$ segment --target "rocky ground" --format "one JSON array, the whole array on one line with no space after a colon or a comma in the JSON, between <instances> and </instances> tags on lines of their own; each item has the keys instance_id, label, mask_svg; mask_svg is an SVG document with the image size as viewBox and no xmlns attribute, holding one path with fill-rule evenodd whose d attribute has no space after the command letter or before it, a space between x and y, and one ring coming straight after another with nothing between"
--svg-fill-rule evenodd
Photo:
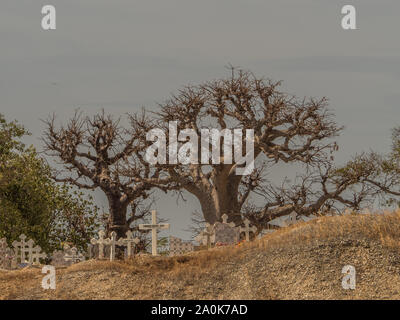
<instances>
[{"instance_id":1,"label":"rocky ground","mask_svg":"<svg viewBox=\"0 0 400 320\"><path fill-rule=\"evenodd\" d=\"M400 299L400 213L383 216L364 216L328 217L290 227L267 236L263 239L244 246L198 252L173 258L159 257L155 258L142 256L127 262L88 261L63 269L57 269L57 290L42 290L41 285L42 276L40 268L31 268L15 271L0 271L0 299L7 299ZM344 290L341 285L343 276L342 269L346 264L356 267L356 290Z\"/></svg>"}]
</instances>

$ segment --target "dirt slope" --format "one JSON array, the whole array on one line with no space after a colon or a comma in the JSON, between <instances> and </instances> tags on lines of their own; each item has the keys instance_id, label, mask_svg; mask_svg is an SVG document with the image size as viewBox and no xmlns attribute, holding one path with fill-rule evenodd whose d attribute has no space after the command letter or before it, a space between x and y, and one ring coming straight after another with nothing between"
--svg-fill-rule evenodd
<instances>
[{"instance_id":1,"label":"dirt slope","mask_svg":"<svg viewBox=\"0 0 400 320\"><path fill-rule=\"evenodd\" d=\"M245 246L199 252L179 257L165 258L138 257L128 262L109 262L89 261L72 266L66 269L57 269L57 290L44 290L40 287L42 276L39 267L16 271L0 271L0 299L400 299L400 212L392 214L336 217L326 217L287 228L258 241ZM353 265L357 270L356 290L344 290L341 285L342 277L341 269L346 265Z\"/></svg>"}]
</instances>

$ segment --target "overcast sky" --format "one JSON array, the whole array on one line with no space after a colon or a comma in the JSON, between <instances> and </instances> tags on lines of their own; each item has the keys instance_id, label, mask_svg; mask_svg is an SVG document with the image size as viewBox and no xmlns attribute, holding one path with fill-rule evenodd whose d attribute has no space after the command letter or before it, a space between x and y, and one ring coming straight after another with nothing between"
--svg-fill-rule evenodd
<instances>
[{"instance_id":1,"label":"overcast sky","mask_svg":"<svg viewBox=\"0 0 400 320\"><path fill-rule=\"evenodd\" d=\"M17 119L31 131L32 137L28 141L39 149L43 126L40 119L55 111L61 119L71 116L77 107L90 114L103 109L118 116L144 107L151 109L185 84L196 83L228 75L224 66L230 64L249 69L258 75L284 81L284 90L299 96L329 97L332 110L336 113L338 123L347 127L339 140L340 147L337 162L348 160L353 154L372 149L386 153L390 146L390 129L399 124L400 44L398 40L400 27L400 0L355 0L349 1L327 0L155 0L132 1L112 0L0 0L0 111L8 120ZM189 234L184 232L190 221L190 212L200 207L197 201L187 195L188 202L176 204L175 198L169 195L161 197L157 204L160 214L172 223L171 234L188 238ZM43 31L41 27L41 7L52 3L57 9L57 31ZM353 4L357 10L357 30L342 30L341 25L341 7L346 4ZM97 200L101 206L107 203L99 192Z\"/></svg>"}]
</instances>

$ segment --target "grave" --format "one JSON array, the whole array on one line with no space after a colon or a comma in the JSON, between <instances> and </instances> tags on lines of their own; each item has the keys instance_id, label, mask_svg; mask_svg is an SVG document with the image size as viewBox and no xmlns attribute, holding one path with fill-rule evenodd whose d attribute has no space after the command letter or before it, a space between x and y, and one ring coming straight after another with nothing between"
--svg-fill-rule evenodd
<instances>
[{"instance_id":1,"label":"grave","mask_svg":"<svg viewBox=\"0 0 400 320\"><path fill-rule=\"evenodd\" d=\"M140 230L152 230L152 254L153 256L157 256L157 230L168 229L169 229L170 225L161 223L162 224L157 224L157 213L154 209L152 212L152 223L150 224L140 224L139 227Z\"/></svg>"},{"instance_id":2,"label":"grave","mask_svg":"<svg viewBox=\"0 0 400 320\"><path fill-rule=\"evenodd\" d=\"M215 231L213 226L212 226L208 223L206 223L206 228L202 231L199 234L195 239L199 244L208 247L206 248L210 248L213 243L215 243Z\"/></svg>"},{"instance_id":3,"label":"grave","mask_svg":"<svg viewBox=\"0 0 400 320\"><path fill-rule=\"evenodd\" d=\"M117 235L115 231L110 232L110 238L105 238L105 233L102 229L99 232L99 239L91 239L91 243L93 246L98 245L98 259L104 259L105 257L105 246L109 246L109 258L110 262L115 260L116 246L126 246L131 245L132 241L137 241L134 239L125 239L121 238L117 241ZM93 253L91 253L90 256L93 256ZM91 251L95 251L93 249L93 247Z\"/></svg>"},{"instance_id":4,"label":"grave","mask_svg":"<svg viewBox=\"0 0 400 320\"><path fill-rule=\"evenodd\" d=\"M107 239L105 239L105 232L104 230L100 230L98 234L99 235L99 239L94 239L96 238L91 239L91 243L94 247L96 244L98 247L98 251L97 258L100 259L104 259L104 249L105 245L107 245L109 240Z\"/></svg>"},{"instance_id":5,"label":"grave","mask_svg":"<svg viewBox=\"0 0 400 320\"><path fill-rule=\"evenodd\" d=\"M115 259L115 249L118 244L118 246L122 246L126 245L121 237L118 241L117 239L117 235L115 231L112 231L110 234L111 238L106 240L108 240L108 244L110 245L110 261L114 261Z\"/></svg>"},{"instance_id":6,"label":"grave","mask_svg":"<svg viewBox=\"0 0 400 320\"><path fill-rule=\"evenodd\" d=\"M65 259L66 263L73 264L81 262L86 260L84 255L81 253L77 251L79 250L75 247L71 247L73 248L68 248L64 254L64 261Z\"/></svg>"},{"instance_id":7,"label":"grave","mask_svg":"<svg viewBox=\"0 0 400 320\"><path fill-rule=\"evenodd\" d=\"M22 264L20 265L25 265L40 264L40 259L46 258L46 254L41 252L41 247L37 245L34 248L34 241L30 238L27 242L25 234L20 234L20 241L14 241L12 244L14 248L15 258L16 256L16 262Z\"/></svg>"},{"instance_id":8,"label":"grave","mask_svg":"<svg viewBox=\"0 0 400 320\"><path fill-rule=\"evenodd\" d=\"M140 239L138 238L133 238L133 232L129 230L129 231L126 232L126 238L124 239L120 239L127 248L127 257L128 259L133 255L132 252L134 248L134 245L137 245L140 241Z\"/></svg>"},{"instance_id":9,"label":"grave","mask_svg":"<svg viewBox=\"0 0 400 320\"><path fill-rule=\"evenodd\" d=\"M228 217L225 213L222 217L222 222L217 222L214 224L215 238L215 245L228 245L235 244L240 241L239 240L239 228L234 226L236 225L233 222L227 223Z\"/></svg>"},{"instance_id":10,"label":"grave","mask_svg":"<svg viewBox=\"0 0 400 320\"><path fill-rule=\"evenodd\" d=\"M256 234L257 230L258 229L254 226L250 227L250 222L247 218L242 222L244 223L244 227L240 227L239 230L240 233L244 232L245 234L245 239L247 242L250 241L250 232L253 232L251 233Z\"/></svg>"}]
</instances>

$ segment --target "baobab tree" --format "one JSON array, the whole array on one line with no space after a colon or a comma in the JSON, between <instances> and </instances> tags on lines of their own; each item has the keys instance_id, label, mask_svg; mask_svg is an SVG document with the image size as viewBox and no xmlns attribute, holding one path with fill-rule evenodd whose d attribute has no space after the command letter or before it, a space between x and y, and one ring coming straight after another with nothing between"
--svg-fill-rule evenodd
<instances>
[{"instance_id":1,"label":"baobab tree","mask_svg":"<svg viewBox=\"0 0 400 320\"><path fill-rule=\"evenodd\" d=\"M342 196L349 186L359 182L362 173L348 169L347 176L331 165L333 151L337 151L337 144L333 140L340 132L342 128L335 123L333 114L329 111L327 99L300 99L278 90L281 83L258 78L249 72L232 68L230 77L184 88L165 102L160 104L160 111L156 113L158 126L168 133L170 122L176 123L177 132L191 128L200 138L203 128L216 128L220 131L239 129L243 131L243 136L246 129L254 129L254 149L255 169L247 175L236 175L237 163L225 163L223 155L216 162L179 164L163 163L157 163L153 166L162 172L155 178L142 177L138 180L160 186L169 185L169 190L186 191L198 198L205 221L213 223L221 219L222 214L227 214L230 220L239 223L246 214L259 224L266 223L272 219L295 211L308 215L319 210L333 200L356 207L366 194L365 189L357 198L347 199ZM267 182L266 170L273 170L274 165L278 162L303 164L306 174L299 185L277 189ZM250 196L255 194L263 197L264 205L260 208L249 204ZM317 184L321 187L320 193L310 190L310 181L313 186ZM222 136L218 142L222 151L227 136ZM143 133L141 139L143 145L151 145ZM184 138L178 141L178 148L188 141ZM203 151L200 142L197 146L199 154ZM148 132L150 127L143 126L143 132ZM129 177L129 168L124 172ZM130 176L138 176L136 171ZM165 139L170 143L171 137ZM208 151L211 155L212 145Z\"/></svg>"},{"instance_id":2,"label":"baobab tree","mask_svg":"<svg viewBox=\"0 0 400 320\"><path fill-rule=\"evenodd\" d=\"M139 132L129 124L125 129L120 123L120 119L114 119L111 115L107 115L103 112L91 117L84 117L81 112L76 112L66 125L57 128L54 115L45 121L46 127L44 139L46 153L51 156L55 156L62 168L55 173L54 177L56 181L69 183L81 189L93 190L98 189L103 191L108 201L109 209L109 220L107 232L116 231L118 238L123 237L134 221L145 217L148 212L148 207L142 202L149 197L153 187L151 184L121 175L119 167L129 159L131 168L136 168L139 176L149 179L157 177L157 171L142 166L135 156L138 149L137 140ZM135 124L140 125L142 117L140 115L131 117ZM128 207L132 209L128 215Z\"/></svg>"}]
</instances>

